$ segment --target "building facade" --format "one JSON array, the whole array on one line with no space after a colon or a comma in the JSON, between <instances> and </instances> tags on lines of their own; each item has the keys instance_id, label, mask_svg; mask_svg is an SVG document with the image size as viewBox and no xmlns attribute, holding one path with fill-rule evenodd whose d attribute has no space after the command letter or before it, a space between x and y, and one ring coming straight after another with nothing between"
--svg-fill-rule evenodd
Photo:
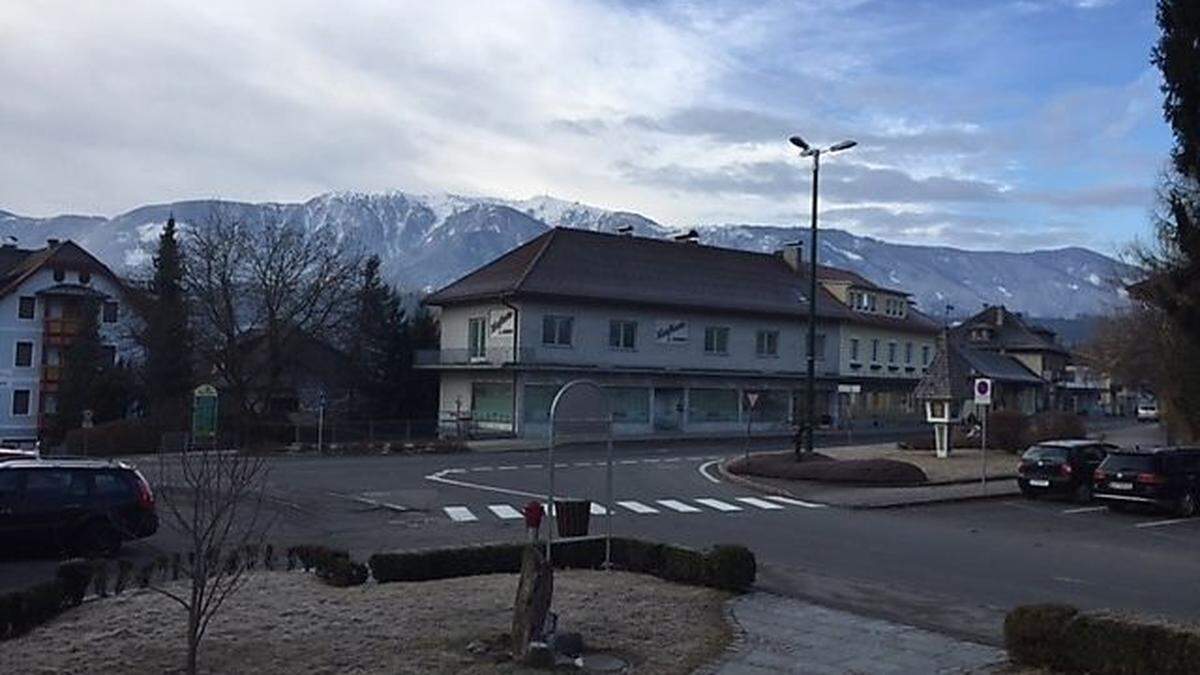
<instances>
[{"instance_id":1,"label":"building facade","mask_svg":"<svg viewBox=\"0 0 1200 675\"><path fill-rule=\"evenodd\" d=\"M63 357L79 330L82 313L86 307L95 307L100 314L98 322L108 358L114 359L121 332L118 327L128 311L125 286L108 268L75 243L51 239L45 248L29 250L12 245L0 246L0 443L31 443L37 440L57 410L57 394L63 373Z\"/></svg>"},{"instance_id":2,"label":"building facade","mask_svg":"<svg viewBox=\"0 0 1200 675\"><path fill-rule=\"evenodd\" d=\"M771 255L705 246L699 244L559 228L545 233L429 296L425 303L441 309L441 349L418 355L418 366L440 370L440 417L447 426L469 421L474 428L519 436L545 435L553 396L565 382L589 377L607 389L617 434L744 433L748 421L758 431L789 429L804 414L806 403L808 285L798 248ZM817 413L829 425L875 413L880 417L920 415L910 392L932 357L936 326L910 307L905 294L883 289L845 271L822 268L818 293L815 363L818 382ZM849 298L852 291L876 297L855 310L838 296Z\"/></svg>"}]
</instances>

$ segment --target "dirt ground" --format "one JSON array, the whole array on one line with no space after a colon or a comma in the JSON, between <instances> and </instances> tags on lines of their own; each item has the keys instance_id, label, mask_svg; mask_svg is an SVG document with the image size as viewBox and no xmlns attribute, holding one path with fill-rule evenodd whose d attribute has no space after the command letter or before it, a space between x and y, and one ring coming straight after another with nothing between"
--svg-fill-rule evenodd
<instances>
[{"instance_id":1,"label":"dirt ground","mask_svg":"<svg viewBox=\"0 0 1200 675\"><path fill-rule=\"evenodd\" d=\"M328 587L307 573L257 573L211 624L199 657L202 673L516 673L513 666L473 655L466 647L477 640L494 641L509 630L517 575L491 575L418 583L369 584L345 589ZM722 610L728 594L710 589L673 584L651 577L626 572L556 571L553 611L559 614L559 629L582 632L587 649L621 656L642 673L686 673L718 656L732 638ZM123 674L177 672L184 659L185 614L179 606L154 591L140 590L113 598L91 601L21 638L0 644L2 671L35 675L90 673Z\"/></svg>"},{"instance_id":2,"label":"dirt ground","mask_svg":"<svg viewBox=\"0 0 1200 675\"><path fill-rule=\"evenodd\" d=\"M838 459L860 459L879 458L903 461L915 465L924 471L931 483L974 479L981 478L982 454L979 449L953 449L949 458L939 459L933 450L900 450L892 443L825 450L826 454ZM989 478L1015 477L1018 458L1010 452L988 449L987 454L987 474Z\"/></svg>"}]
</instances>

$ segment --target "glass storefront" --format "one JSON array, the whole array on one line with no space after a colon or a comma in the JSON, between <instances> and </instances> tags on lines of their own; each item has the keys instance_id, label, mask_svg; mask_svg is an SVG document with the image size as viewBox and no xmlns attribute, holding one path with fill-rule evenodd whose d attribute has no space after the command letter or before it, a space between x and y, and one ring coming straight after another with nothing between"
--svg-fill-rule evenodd
<instances>
[{"instance_id":1,"label":"glass storefront","mask_svg":"<svg viewBox=\"0 0 1200 675\"><path fill-rule=\"evenodd\" d=\"M641 387L607 387L614 424L645 424L649 422L649 409L650 405L649 388Z\"/></svg>"},{"instance_id":2,"label":"glass storefront","mask_svg":"<svg viewBox=\"0 0 1200 675\"><path fill-rule=\"evenodd\" d=\"M739 420L739 391L734 389L696 389L688 390L688 423L735 422Z\"/></svg>"},{"instance_id":3,"label":"glass storefront","mask_svg":"<svg viewBox=\"0 0 1200 675\"><path fill-rule=\"evenodd\" d=\"M475 422L480 423L504 423L511 424L513 420L513 387L511 383L474 382L472 386L472 415Z\"/></svg>"}]
</instances>

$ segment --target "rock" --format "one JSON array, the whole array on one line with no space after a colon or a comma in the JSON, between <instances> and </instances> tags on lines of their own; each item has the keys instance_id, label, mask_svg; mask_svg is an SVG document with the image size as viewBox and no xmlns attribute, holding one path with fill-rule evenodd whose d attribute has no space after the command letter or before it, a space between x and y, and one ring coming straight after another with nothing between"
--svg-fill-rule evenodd
<instances>
[{"instance_id":1,"label":"rock","mask_svg":"<svg viewBox=\"0 0 1200 675\"><path fill-rule=\"evenodd\" d=\"M474 654L482 654L488 651L488 646L482 641L477 640L470 642L467 646L467 652Z\"/></svg>"},{"instance_id":2,"label":"rock","mask_svg":"<svg viewBox=\"0 0 1200 675\"><path fill-rule=\"evenodd\" d=\"M554 635L553 646L555 651L570 657L576 657L582 654L584 649L584 642L581 634L577 632L565 632Z\"/></svg>"},{"instance_id":3,"label":"rock","mask_svg":"<svg viewBox=\"0 0 1200 675\"><path fill-rule=\"evenodd\" d=\"M548 669L555 667L555 659L553 651L545 642L535 641L529 643L524 661L525 664L531 667Z\"/></svg>"},{"instance_id":4,"label":"rock","mask_svg":"<svg viewBox=\"0 0 1200 675\"><path fill-rule=\"evenodd\" d=\"M553 567L547 563L538 547L534 545L528 545L523 552L521 574L514 605L511 638L512 655L515 660L525 661L531 642L542 639L553 593ZM554 660L551 654L551 666Z\"/></svg>"}]
</instances>

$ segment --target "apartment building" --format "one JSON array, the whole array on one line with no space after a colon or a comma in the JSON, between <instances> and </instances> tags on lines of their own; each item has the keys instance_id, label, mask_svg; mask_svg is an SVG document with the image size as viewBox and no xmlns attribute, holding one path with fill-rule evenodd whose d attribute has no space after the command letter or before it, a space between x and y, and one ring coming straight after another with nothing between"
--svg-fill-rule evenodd
<instances>
[{"instance_id":1,"label":"apartment building","mask_svg":"<svg viewBox=\"0 0 1200 675\"><path fill-rule=\"evenodd\" d=\"M748 415L757 430L787 430L804 410L809 302L808 277L799 246L768 254L706 246L698 243L556 228L518 247L427 297L425 304L441 308L441 349L418 355L418 366L440 370L442 419L449 423L469 419L473 426L521 436L545 434L552 398L562 384L576 378L588 377L608 389L617 434L727 433L745 429ZM920 416L910 392L932 359L938 326L911 307L904 293L879 287L850 272L823 267L818 275L816 358L818 414L831 424L855 414ZM756 393L753 410L746 393Z\"/></svg>"},{"instance_id":2,"label":"apartment building","mask_svg":"<svg viewBox=\"0 0 1200 675\"><path fill-rule=\"evenodd\" d=\"M119 335L117 327L126 309L123 303L125 292L123 283L103 264L74 242L51 239L43 249L22 249L13 244L0 246L0 443L30 443L37 440L57 408L57 394L62 374L63 356L79 329L79 320L84 307L98 307L102 339L109 345L115 345ZM106 350L110 358L115 358L115 346Z\"/></svg>"}]
</instances>

